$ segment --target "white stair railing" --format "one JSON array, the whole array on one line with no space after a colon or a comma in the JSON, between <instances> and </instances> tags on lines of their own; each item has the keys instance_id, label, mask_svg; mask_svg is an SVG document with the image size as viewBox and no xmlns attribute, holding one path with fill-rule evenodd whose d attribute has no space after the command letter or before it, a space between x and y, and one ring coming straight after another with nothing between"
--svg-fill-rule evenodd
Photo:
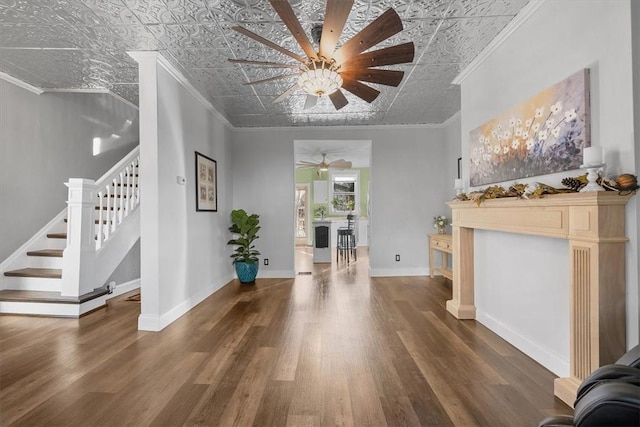
<instances>
[{"instance_id":1,"label":"white stair railing","mask_svg":"<svg viewBox=\"0 0 640 427\"><path fill-rule=\"evenodd\" d=\"M96 239L96 249L100 249L115 231L125 218L136 208L139 203L139 183L138 176L139 154L131 152L130 154L135 154L130 158L126 157L124 167L122 167L122 162L118 163L119 168L114 168L99 180L96 183L98 203L98 211Z\"/></svg>"},{"instance_id":2,"label":"white stair railing","mask_svg":"<svg viewBox=\"0 0 640 427\"><path fill-rule=\"evenodd\" d=\"M140 200L138 171L139 161L139 148L137 147L97 181L85 179L70 178L68 183L67 234L67 246L63 254L62 288L61 293L66 296L79 296L92 290L97 286L94 268L99 254L129 216L138 208Z\"/></svg>"}]
</instances>

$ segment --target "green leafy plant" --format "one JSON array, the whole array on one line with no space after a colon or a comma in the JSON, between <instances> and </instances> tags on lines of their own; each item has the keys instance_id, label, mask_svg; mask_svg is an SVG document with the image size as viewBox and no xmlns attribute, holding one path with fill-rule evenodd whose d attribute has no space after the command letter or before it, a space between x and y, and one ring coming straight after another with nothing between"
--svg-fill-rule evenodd
<instances>
[{"instance_id":1,"label":"green leafy plant","mask_svg":"<svg viewBox=\"0 0 640 427\"><path fill-rule=\"evenodd\" d=\"M350 199L335 197L331 202L335 210L344 211L351 211L355 208L355 204L354 200Z\"/></svg>"},{"instance_id":2,"label":"green leafy plant","mask_svg":"<svg viewBox=\"0 0 640 427\"><path fill-rule=\"evenodd\" d=\"M327 209L326 205L322 204L319 204L314 210L314 216L324 218L324 217L327 213Z\"/></svg>"},{"instance_id":3,"label":"green leafy plant","mask_svg":"<svg viewBox=\"0 0 640 427\"><path fill-rule=\"evenodd\" d=\"M260 237L257 234L260 229L259 220L259 214L253 214L249 215L242 209L231 211L231 219L232 225L228 230L238 236L228 241L227 244L232 245L237 245L232 256L234 264L239 261L251 264L259 260L257 256L261 253L255 249L253 242Z\"/></svg>"}]
</instances>

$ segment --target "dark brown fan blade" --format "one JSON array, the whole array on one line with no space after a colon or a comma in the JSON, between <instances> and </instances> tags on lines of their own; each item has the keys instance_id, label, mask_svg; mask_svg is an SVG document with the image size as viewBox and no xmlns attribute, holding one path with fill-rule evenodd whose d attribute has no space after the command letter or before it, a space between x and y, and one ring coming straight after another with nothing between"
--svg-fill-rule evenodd
<instances>
[{"instance_id":1,"label":"dark brown fan blade","mask_svg":"<svg viewBox=\"0 0 640 427\"><path fill-rule=\"evenodd\" d=\"M334 106L336 110L339 110L348 104L348 101L344 95L344 93L339 89L329 95L329 97Z\"/></svg>"},{"instance_id":2,"label":"dark brown fan blade","mask_svg":"<svg viewBox=\"0 0 640 427\"><path fill-rule=\"evenodd\" d=\"M262 37L240 26L233 26L232 28L233 30L242 34L269 47L294 59L302 63L307 62L304 58Z\"/></svg>"},{"instance_id":3,"label":"dark brown fan blade","mask_svg":"<svg viewBox=\"0 0 640 427\"><path fill-rule=\"evenodd\" d=\"M370 67L374 67L399 64L412 62L414 58L415 52L414 43L412 42L405 43L365 53L356 56L348 60L342 64L341 69L343 71L351 70L355 68Z\"/></svg>"},{"instance_id":4,"label":"dark brown fan blade","mask_svg":"<svg viewBox=\"0 0 640 427\"><path fill-rule=\"evenodd\" d=\"M327 58L331 58L350 12L354 2L353 0L328 0L326 5L325 14L320 44L320 55Z\"/></svg>"},{"instance_id":5,"label":"dark brown fan blade","mask_svg":"<svg viewBox=\"0 0 640 427\"><path fill-rule=\"evenodd\" d=\"M244 83L242 84L246 85L250 85L262 83L286 78L295 77L299 75L298 73L290 73L286 74L283 74L264 79L260 80L252 81Z\"/></svg>"},{"instance_id":6,"label":"dark brown fan blade","mask_svg":"<svg viewBox=\"0 0 640 427\"><path fill-rule=\"evenodd\" d=\"M260 66L278 68L298 68L299 66L295 64L277 63L274 62L256 61L240 59L233 59L229 58L228 61L233 63L242 64L256 65Z\"/></svg>"},{"instance_id":7,"label":"dark brown fan blade","mask_svg":"<svg viewBox=\"0 0 640 427\"><path fill-rule=\"evenodd\" d=\"M365 69L358 69L342 72L339 74L344 78L346 78L391 86L398 86L402 80L405 71L388 70L364 68Z\"/></svg>"},{"instance_id":8,"label":"dark brown fan blade","mask_svg":"<svg viewBox=\"0 0 640 427\"><path fill-rule=\"evenodd\" d=\"M338 65L350 59L356 55L370 48L396 34L403 30L402 22L398 14L391 7L379 17L346 42L334 53L333 57Z\"/></svg>"},{"instance_id":9,"label":"dark brown fan blade","mask_svg":"<svg viewBox=\"0 0 640 427\"><path fill-rule=\"evenodd\" d=\"M317 54L300 23L288 1L289 0L269 0L273 8L280 17L303 50L308 57L312 59L317 58Z\"/></svg>"},{"instance_id":10,"label":"dark brown fan blade","mask_svg":"<svg viewBox=\"0 0 640 427\"><path fill-rule=\"evenodd\" d=\"M356 96L364 100L369 103L373 102L381 92L373 88L358 81L347 78L343 78L344 80L342 88L350 92Z\"/></svg>"}]
</instances>

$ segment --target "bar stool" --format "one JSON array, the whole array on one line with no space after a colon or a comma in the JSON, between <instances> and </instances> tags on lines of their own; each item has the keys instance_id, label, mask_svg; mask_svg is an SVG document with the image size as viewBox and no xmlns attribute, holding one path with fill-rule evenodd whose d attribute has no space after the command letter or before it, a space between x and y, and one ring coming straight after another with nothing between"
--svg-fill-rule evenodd
<instances>
[{"instance_id":1,"label":"bar stool","mask_svg":"<svg viewBox=\"0 0 640 427\"><path fill-rule=\"evenodd\" d=\"M347 217L347 227L339 227L337 230L337 246L336 260L339 262L340 257L346 258L346 262L349 263L350 257L352 255L354 260L357 260L357 248L355 231L354 227L355 223L354 219L354 215L350 214Z\"/></svg>"}]
</instances>

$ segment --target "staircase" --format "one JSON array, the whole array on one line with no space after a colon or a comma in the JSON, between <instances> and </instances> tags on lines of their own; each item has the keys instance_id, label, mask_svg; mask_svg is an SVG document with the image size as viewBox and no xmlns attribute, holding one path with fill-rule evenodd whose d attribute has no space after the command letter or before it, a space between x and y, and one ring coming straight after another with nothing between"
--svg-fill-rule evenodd
<instances>
[{"instance_id":1,"label":"staircase","mask_svg":"<svg viewBox=\"0 0 640 427\"><path fill-rule=\"evenodd\" d=\"M49 316L76 317L103 306L112 291L105 283L140 236L139 215L139 148L135 148L98 181L82 179L69 179L67 207L13 254L0 264L0 313Z\"/></svg>"}]
</instances>

